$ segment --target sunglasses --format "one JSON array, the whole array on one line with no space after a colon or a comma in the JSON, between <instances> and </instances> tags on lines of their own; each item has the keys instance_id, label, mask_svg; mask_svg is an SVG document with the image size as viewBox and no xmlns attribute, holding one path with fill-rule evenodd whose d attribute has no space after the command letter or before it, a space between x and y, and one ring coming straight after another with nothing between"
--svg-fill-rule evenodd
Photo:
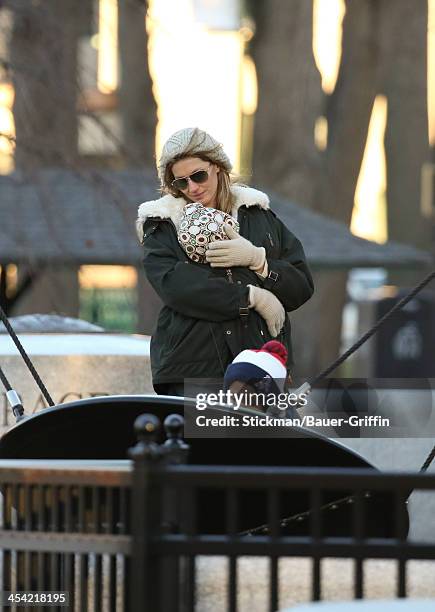
<instances>
[{"instance_id":1,"label":"sunglasses","mask_svg":"<svg viewBox=\"0 0 435 612\"><path fill-rule=\"evenodd\" d=\"M180 177L175 179L171 182L171 186L176 189L181 190L186 190L188 187L188 181L190 180L196 184L200 184L204 183L208 180L210 171L210 166L206 169L202 169L196 171L190 175L184 177Z\"/></svg>"}]
</instances>

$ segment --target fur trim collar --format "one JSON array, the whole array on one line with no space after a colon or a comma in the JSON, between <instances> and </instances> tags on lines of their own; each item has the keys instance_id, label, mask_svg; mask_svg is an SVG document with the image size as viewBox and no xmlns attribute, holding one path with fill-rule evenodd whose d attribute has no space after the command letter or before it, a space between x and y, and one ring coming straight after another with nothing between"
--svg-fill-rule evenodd
<instances>
[{"instance_id":1,"label":"fur trim collar","mask_svg":"<svg viewBox=\"0 0 435 612\"><path fill-rule=\"evenodd\" d=\"M180 222L183 208L187 201L183 198L177 198L169 194L158 199L142 203L138 209L138 217L136 223L136 228L140 241L143 237L143 223L149 218L171 219L178 230ZM269 199L266 194L256 189L242 185L233 185L230 190L235 197L235 203L232 211L233 215L237 214L238 209L242 206L250 207L255 206L265 209L269 209Z\"/></svg>"}]
</instances>

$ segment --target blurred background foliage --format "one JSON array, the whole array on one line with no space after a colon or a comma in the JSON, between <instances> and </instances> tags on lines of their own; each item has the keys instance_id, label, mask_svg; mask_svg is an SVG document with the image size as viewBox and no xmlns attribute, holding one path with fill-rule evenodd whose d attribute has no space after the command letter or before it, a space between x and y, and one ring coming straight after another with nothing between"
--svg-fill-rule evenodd
<instances>
[{"instance_id":1,"label":"blurred background foliage","mask_svg":"<svg viewBox=\"0 0 435 612\"><path fill-rule=\"evenodd\" d=\"M175 130L196 124L214 134L224 145L243 180L347 225L354 234L381 243L391 239L433 252L435 109L435 0L415 0L80 0L3 0L0 9L0 171L4 176L17 171L37 185L39 169L57 167L79 173L85 168L123 169L146 168L152 176L162 142ZM30 262L24 267L6 259L1 262L0 299L11 314L23 314L36 307L41 311L77 315L112 329L151 333L159 303L142 282L139 269L107 261L104 266L56 263L40 271ZM294 316L297 360L303 371L313 373L330 361L353 336L358 328L344 308L352 299L347 271L315 270L316 296ZM370 289L384 286L405 287L416 281L415 271L376 270L364 278Z\"/></svg>"}]
</instances>

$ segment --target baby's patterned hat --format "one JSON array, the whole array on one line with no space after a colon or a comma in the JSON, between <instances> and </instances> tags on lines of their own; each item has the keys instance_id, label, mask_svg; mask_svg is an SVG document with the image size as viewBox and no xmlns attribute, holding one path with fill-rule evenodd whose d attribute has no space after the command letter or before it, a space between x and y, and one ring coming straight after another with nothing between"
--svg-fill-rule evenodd
<instances>
[{"instance_id":1,"label":"baby's patterned hat","mask_svg":"<svg viewBox=\"0 0 435 612\"><path fill-rule=\"evenodd\" d=\"M239 224L232 216L224 212L211 208L205 207L199 203L188 203L184 207L177 235L180 244L186 253L193 261L201 263L206 263L205 253L210 243L217 240L226 240L228 237L224 229L224 224L230 225L235 231L239 232Z\"/></svg>"}]
</instances>

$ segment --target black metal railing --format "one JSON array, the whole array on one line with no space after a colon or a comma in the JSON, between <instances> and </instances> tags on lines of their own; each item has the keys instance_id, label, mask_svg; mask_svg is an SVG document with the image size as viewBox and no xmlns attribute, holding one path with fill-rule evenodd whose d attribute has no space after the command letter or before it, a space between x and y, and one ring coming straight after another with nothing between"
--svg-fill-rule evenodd
<instances>
[{"instance_id":1,"label":"black metal railing","mask_svg":"<svg viewBox=\"0 0 435 612\"><path fill-rule=\"evenodd\" d=\"M69 593L69 610L103 610L128 609L129 605L125 582L116 579L117 571L126 575L131 549L130 521L131 471L129 465L101 469L77 462L35 461L8 461L0 461L0 533L1 553L0 592L27 592L60 591Z\"/></svg>"},{"instance_id":2,"label":"black metal railing","mask_svg":"<svg viewBox=\"0 0 435 612\"><path fill-rule=\"evenodd\" d=\"M381 473L366 469L215 466L187 465L188 448L181 437L183 425L182 418L174 415L166 419L167 442L157 445L158 418L143 414L135 423L139 443L130 451L131 462L23 461L0 461L0 591L68 591L71 610L181 612L204 609L199 562L219 556L227 559L225 590L221 595L220 608L235 612L239 609L241 589L240 558L268 558L267 605L257 609L276 611L282 607L279 561L288 557L312 560L310 600L323 600L322 562L327 558L352 559L354 566L352 597L363 598L366 559L391 559L397 562L396 596L407 597L408 560L435 560L435 542L408 540L408 514L406 501L412 489L435 491L435 475L421 474Z\"/></svg>"},{"instance_id":3,"label":"black metal railing","mask_svg":"<svg viewBox=\"0 0 435 612\"><path fill-rule=\"evenodd\" d=\"M278 559L288 557L310 558L313 562L311 576L311 600L322 600L321 561L327 558L354 559L353 597L358 599L364 596L364 559L394 559L398 565L396 597L407 597L407 564L409 560L435 560L435 533L433 542L408 541L407 500L412 490L435 491L435 475L422 474L380 473L370 469L287 467L193 466L185 465L180 454L174 465L164 448L156 446L153 440L155 423L146 431L147 416L141 422L142 440L135 450L135 471L141 485L134 487L134 504L137 510L135 527L142 535L136 541L136 554L143 562L133 567L133 591L137 597L135 611L144 609L180 612L196 610L198 579L196 575L196 560L204 556L225 556L228 560L227 571L226 608L229 612L238 612L238 561L242 556L269 558L268 610L275 611L280 608ZM432 580L435 585L435 563ZM181 445L180 433L177 439Z\"/></svg>"}]
</instances>

